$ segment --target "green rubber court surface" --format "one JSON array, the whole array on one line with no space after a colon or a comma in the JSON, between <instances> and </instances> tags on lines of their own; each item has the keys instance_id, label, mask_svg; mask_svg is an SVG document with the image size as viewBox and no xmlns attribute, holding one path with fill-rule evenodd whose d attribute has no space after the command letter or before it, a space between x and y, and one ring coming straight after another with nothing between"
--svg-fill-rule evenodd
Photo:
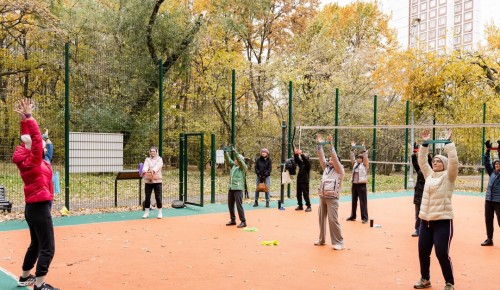
<instances>
[{"instance_id":1,"label":"green rubber court surface","mask_svg":"<svg viewBox=\"0 0 500 290\"><path fill-rule=\"evenodd\" d=\"M313 245L319 234L317 208L317 199L313 200L313 212L294 211L296 200L286 200L285 210L277 210L277 202L271 202L271 208L253 208L250 203L245 205L248 226L251 231L224 226L229 218L226 204L207 205L202 208L191 206L184 209L164 209L164 219L141 219L143 211L68 217L54 219L56 238L56 253L47 278L48 282L62 289L412 289L419 276L417 238L412 238L413 226L412 192L397 193L369 194L369 217L382 227L372 228L358 220L354 222L344 221L350 214L350 196L342 197L339 212L346 248L342 251L334 251L329 245L317 247ZM492 247L481 247L480 243L485 239L484 216L484 197L477 194L456 193L453 198L455 231L450 253L453 263L457 289L498 289L500 278L496 274L500 259L500 244ZM24 289L15 284L29 240L29 235L25 221L0 222L0 289ZM438 263L433 253L431 264L431 281L434 289L444 288L444 284Z\"/></svg>"}]
</instances>

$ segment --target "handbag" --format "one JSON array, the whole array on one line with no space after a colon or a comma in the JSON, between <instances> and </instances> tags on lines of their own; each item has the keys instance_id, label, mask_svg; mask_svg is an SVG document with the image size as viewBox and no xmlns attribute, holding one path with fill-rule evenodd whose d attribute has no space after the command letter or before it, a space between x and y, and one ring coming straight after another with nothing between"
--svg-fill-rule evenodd
<instances>
[{"instance_id":1,"label":"handbag","mask_svg":"<svg viewBox=\"0 0 500 290\"><path fill-rule=\"evenodd\" d=\"M153 179L153 172L149 171L145 172L143 175L144 179L151 180Z\"/></svg>"},{"instance_id":2,"label":"handbag","mask_svg":"<svg viewBox=\"0 0 500 290\"><path fill-rule=\"evenodd\" d=\"M291 182L291 178L290 174L285 168L285 166L283 166L283 171L281 175L282 175L281 178L281 183L285 185L286 184L290 184Z\"/></svg>"},{"instance_id":3,"label":"handbag","mask_svg":"<svg viewBox=\"0 0 500 290\"><path fill-rule=\"evenodd\" d=\"M256 188L256 191L259 192L268 192L268 188L266 184L263 182L260 183L259 182Z\"/></svg>"}]
</instances>

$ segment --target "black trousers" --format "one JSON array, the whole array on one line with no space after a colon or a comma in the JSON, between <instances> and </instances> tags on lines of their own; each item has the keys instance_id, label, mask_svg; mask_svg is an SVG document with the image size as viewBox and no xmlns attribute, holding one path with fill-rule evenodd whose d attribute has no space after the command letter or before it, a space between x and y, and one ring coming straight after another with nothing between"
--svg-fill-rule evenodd
<instances>
[{"instance_id":1,"label":"black trousers","mask_svg":"<svg viewBox=\"0 0 500 290\"><path fill-rule=\"evenodd\" d=\"M415 230L419 231L421 221L419 217L420 208L420 204L415 204Z\"/></svg>"},{"instance_id":2,"label":"black trousers","mask_svg":"<svg viewBox=\"0 0 500 290\"><path fill-rule=\"evenodd\" d=\"M498 225L500 226L500 202L486 201L485 202L485 221L487 234L487 238L489 239L493 239L494 225L494 214L496 213Z\"/></svg>"},{"instance_id":3,"label":"black trousers","mask_svg":"<svg viewBox=\"0 0 500 290\"><path fill-rule=\"evenodd\" d=\"M35 275L38 277L46 276L55 253L55 244L54 231L51 214L51 201L44 201L46 202L30 203L25 205L25 218L29 228L31 241L24 258L22 269L24 271L28 271L32 269L37 262Z\"/></svg>"},{"instance_id":4,"label":"black trousers","mask_svg":"<svg viewBox=\"0 0 500 290\"><path fill-rule=\"evenodd\" d=\"M351 191L352 197L352 202L351 217L355 219L356 218L357 206L358 199L359 197L360 205L360 211L362 220L368 220L367 199L367 190L366 183L362 183L354 184L353 182Z\"/></svg>"},{"instance_id":5,"label":"black trousers","mask_svg":"<svg viewBox=\"0 0 500 290\"><path fill-rule=\"evenodd\" d=\"M236 205L237 210L239 218L241 222L246 222L245 216L242 204L243 196L243 191L241 190L229 190L228 195L228 205L230 216L231 221L235 221L236 220L234 207L236 203Z\"/></svg>"},{"instance_id":6,"label":"black trousers","mask_svg":"<svg viewBox=\"0 0 500 290\"><path fill-rule=\"evenodd\" d=\"M453 267L449 255L449 251L453 234L453 220L446 220L428 221L422 220L420 227L419 234L418 247L420 266L421 278L430 279L430 256L434 245L435 249L435 252L441 267L441 270L446 283L450 283L454 285Z\"/></svg>"},{"instance_id":7,"label":"black trousers","mask_svg":"<svg viewBox=\"0 0 500 290\"><path fill-rule=\"evenodd\" d=\"M150 202L153 189L154 191L157 209L158 208L162 208L162 183L145 183L145 208L148 209L150 208Z\"/></svg>"},{"instance_id":8,"label":"black trousers","mask_svg":"<svg viewBox=\"0 0 500 290\"><path fill-rule=\"evenodd\" d=\"M297 197L298 205L301 206L303 205L302 198L304 198L306 206L309 207L311 206L309 195L309 183L297 182Z\"/></svg>"}]
</instances>

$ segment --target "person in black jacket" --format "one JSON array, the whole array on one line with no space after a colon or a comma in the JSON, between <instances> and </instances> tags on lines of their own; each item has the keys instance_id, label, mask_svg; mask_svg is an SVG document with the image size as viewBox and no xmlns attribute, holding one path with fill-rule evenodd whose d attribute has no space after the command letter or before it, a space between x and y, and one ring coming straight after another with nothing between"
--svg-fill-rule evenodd
<instances>
[{"instance_id":1,"label":"person in black jacket","mask_svg":"<svg viewBox=\"0 0 500 290\"><path fill-rule=\"evenodd\" d=\"M265 193L266 207L269 207L269 201L270 197L269 193L270 187L270 177L272 169L272 162L269 154L269 150L266 148L261 148L260 156L256 159L255 163L256 183L256 187L260 183L265 183L267 187L267 191ZM255 201L253 206L258 207L259 191L255 190Z\"/></svg>"},{"instance_id":2,"label":"person in black jacket","mask_svg":"<svg viewBox=\"0 0 500 290\"><path fill-rule=\"evenodd\" d=\"M418 149L418 144L414 142L413 153L411 157L412 164L414 169L417 174L417 178L414 190L414 197L413 201L415 208L415 230L412 235L412 237L419 237L420 220L419 215L423 192L425 183L425 179L422 173L418 164L418 155L417 157ZM428 162L431 167L432 165L432 159L430 155L428 155Z\"/></svg>"},{"instance_id":3,"label":"person in black jacket","mask_svg":"<svg viewBox=\"0 0 500 290\"><path fill-rule=\"evenodd\" d=\"M485 197L485 222L486 226L487 238L480 246L493 246L494 219L494 215L496 212L497 220L500 227L500 159L495 160L492 165L491 163L490 152L492 145L488 139L485 143L487 149L484 156L484 165L489 177L488 185ZM500 140L497 141L499 148L500 148ZM500 156L500 149L499 149L499 158Z\"/></svg>"},{"instance_id":4,"label":"person in black jacket","mask_svg":"<svg viewBox=\"0 0 500 290\"><path fill-rule=\"evenodd\" d=\"M296 197L297 195L298 207L294 210L303 210L303 206L302 197L304 198L306 206L306 212L311 212L311 205L309 195L309 186L311 165L310 161L310 157L308 153L304 153L299 149L295 149L294 154L294 160L298 167L299 167L299 171L297 175L297 186L296 191L297 189Z\"/></svg>"}]
</instances>

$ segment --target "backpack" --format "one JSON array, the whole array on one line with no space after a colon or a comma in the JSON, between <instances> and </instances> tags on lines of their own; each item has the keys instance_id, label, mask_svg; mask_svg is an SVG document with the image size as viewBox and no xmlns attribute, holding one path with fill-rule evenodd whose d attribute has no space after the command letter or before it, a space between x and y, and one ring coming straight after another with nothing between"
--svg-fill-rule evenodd
<instances>
[{"instance_id":1,"label":"backpack","mask_svg":"<svg viewBox=\"0 0 500 290\"><path fill-rule=\"evenodd\" d=\"M297 165L294 160L294 158L290 158L285 161L285 168L289 173L291 175L296 175L296 171Z\"/></svg>"}]
</instances>

